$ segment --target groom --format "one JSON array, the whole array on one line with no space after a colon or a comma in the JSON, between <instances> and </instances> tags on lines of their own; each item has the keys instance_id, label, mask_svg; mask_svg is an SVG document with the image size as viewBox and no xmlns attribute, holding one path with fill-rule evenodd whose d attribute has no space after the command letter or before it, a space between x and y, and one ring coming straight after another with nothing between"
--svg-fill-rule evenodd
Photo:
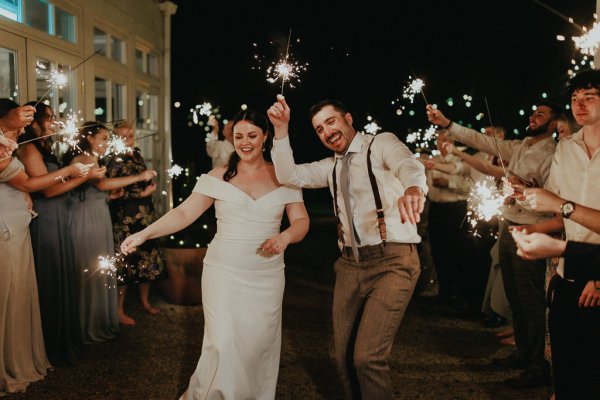
<instances>
[{"instance_id":1,"label":"groom","mask_svg":"<svg viewBox=\"0 0 600 400\"><path fill-rule=\"evenodd\" d=\"M420 267L416 244L420 242L416 227L423 209L427 189L424 167L393 133L382 133L376 136L357 134L352 125L352 117L343 104L335 100L324 100L312 106L309 113L313 127L324 146L334 152L333 156L307 164L295 165L288 135L290 109L282 95L277 100L267 113L275 128L275 138L271 154L279 183L311 188L329 187L333 197L335 214L338 219L338 232L341 255L334 265L336 277L333 304L333 324L336 361L347 397L354 399L392 399L392 391L388 362L393 342L420 273Z\"/></svg>"}]
</instances>

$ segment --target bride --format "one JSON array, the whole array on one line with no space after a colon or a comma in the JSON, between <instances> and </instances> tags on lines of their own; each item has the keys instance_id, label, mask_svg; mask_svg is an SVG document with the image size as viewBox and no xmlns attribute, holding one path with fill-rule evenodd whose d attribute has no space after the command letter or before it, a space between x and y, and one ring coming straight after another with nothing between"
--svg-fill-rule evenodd
<instances>
[{"instance_id":1,"label":"bride","mask_svg":"<svg viewBox=\"0 0 600 400\"><path fill-rule=\"evenodd\" d=\"M300 188L280 186L276 179L273 166L265 157L269 157L272 140L267 119L258 113L247 110L237 114L233 119L234 149L227 166L216 168L200 177L191 195L179 206L145 229L129 237L122 243L121 250L126 255L147 240L170 234L188 226L214 203L217 220L217 233L210 244L205 258L202 279L202 297L205 325L201 356L188 388L180 399L274 399L280 359L282 306L284 286L284 267L283 252L289 244L302 240L308 230L309 223ZM280 227L284 209L291 225L281 233Z\"/></svg>"}]
</instances>

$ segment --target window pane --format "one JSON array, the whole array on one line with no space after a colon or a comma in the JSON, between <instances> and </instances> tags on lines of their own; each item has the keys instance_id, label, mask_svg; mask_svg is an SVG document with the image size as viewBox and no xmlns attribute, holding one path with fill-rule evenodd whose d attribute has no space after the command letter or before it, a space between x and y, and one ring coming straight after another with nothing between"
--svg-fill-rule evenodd
<instances>
[{"instance_id":1,"label":"window pane","mask_svg":"<svg viewBox=\"0 0 600 400\"><path fill-rule=\"evenodd\" d=\"M112 44L111 48L112 54L111 58L116 61L117 61L121 63L125 63L125 42L117 38L111 37Z\"/></svg>"},{"instance_id":2,"label":"window pane","mask_svg":"<svg viewBox=\"0 0 600 400\"><path fill-rule=\"evenodd\" d=\"M68 65L59 64L45 59L38 58L36 61L36 100L40 100L51 106L58 117L63 117L71 110L76 111L77 107L76 100L76 84L75 73L71 71ZM59 87L52 79L58 74L62 74L66 79L65 83Z\"/></svg>"},{"instance_id":3,"label":"window pane","mask_svg":"<svg viewBox=\"0 0 600 400\"><path fill-rule=\"evenodd\" d=\"M0 98L8 98L17 102L19 102L17 90L18 86L17 84L18 80L16 64L16 52L4 48L0 48Z\"/></svg>"},{"instance_id":4,"label":"window pane","mask_svg":"<svg viewBox=\"0 0 600 400\"><path fill-rule=\"evenodd\" d=\"M55 6L55 35L60 38L64 40L68 41L72 43L77 43L76 32L76 17L73 15Z\"/></svg>"},{"instance_id":5,"label":"window pane","mask_svg":"<svg viewBox=\"0 0 600 400\"><path fill-rule=\"evenodd\" d=\"M158 77L159 73L158 68L158 57L154 54L149 54L148 57L148 73L154 76Z\"/></svg>"},{"instance_id":6,"label":"window pane","mask_svg":"<svg viewBox=\"0 0 600 400\"><path fill-rule=\"evenodd\" d=\"M42 0L29 0L24 3L25 5L25 24L48 33L50 32L49 18L50 6L46 1Z\"/></svg>"},{"instance_id":7,"label":"window pane","mask_svg":"<svg viewBox=\"0 0 600 400\"><path fill-rule=\"evenodd\" d=\"M136 97L136 127L140 129L150 130L154 131L158 129L158 96L141 92L137 92Z\"/></svg>"},{"instance_id":8,"label":"window pane","mask_svg":"<svg viewBox=\"0 0 600 400\"><path fill-rule=\"evenodd\" d=\"M101 50L101 54L107 57L108 57L107 50L107 37L106 33L99 29L95 28L94 29L94 50L95 52L99 50Z\"/></svg>"},{"instance_id":9,"label":"window pane","mask_svg":"<svg viewBox=\"0 0 600 400\"><path fill-rule=\"evenodd\" d=\"M113 83L112 88L112 102L111 107L112 113L111 118L112 120L125 119L126 117L126 112L125 108L126 102L125 93L126 95L125 85Z\"/></svg>"},{"instance_id":10,"label":"window pane","mask_svg":"<svg viewBox=\"0 0 600 400\"><path fill-rule=\"evenodd\" d=\"M145 67L146 69L146 66L144 62L144 54L141 50L137 49L135 51L135 56L136 60L135 61L136 67L136 71L145 73L146 72Z\"/></svg>"},{"instance_id":11,"label":"window pane","mask_svg":"<svg viewBox=\"0 0 600 400\"><path fill-rule=\"evenodd\" d=\"M103 122L107 122L107 85L108 81L95 77L95 120Z\"/></svg>"},{"instance_id":12,"label":"window pane","mask_svg":"<svg viewBox=\"0 0 600 400\"><path fill-rule=\"evenodd\" d=\"M21 7L21 0L0 0L0 15L8 18L14 21L21 22L21 15L20 11Z\"/></svg>"}]
</instances>

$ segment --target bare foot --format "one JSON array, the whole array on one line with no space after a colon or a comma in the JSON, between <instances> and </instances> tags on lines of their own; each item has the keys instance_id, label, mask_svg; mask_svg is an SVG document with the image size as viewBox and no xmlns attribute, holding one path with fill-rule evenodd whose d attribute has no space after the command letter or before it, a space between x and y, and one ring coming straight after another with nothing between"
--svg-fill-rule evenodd
<instances>
[{"instance_id":1,"label":"bare foot","mask_svg":"<svg viewBox=\"0 0 600 400\"><path fill-rule=\"evenodd\" d=\"M508 329L497 333L496 336L499 338L504 338L509 337L514 335L514 333L513 329Z\"/></svg>"},{"instance_id":2,"label":"bare foot","mask_svg":"<svg viewBox=\"0 0 600 400\"><path fill-rule=\"evenodd\" d=\"M119 314L119 324L121 324L127 326L134 326L135 324L135 320L123 313L124 314Z\"/></svg>"},{"instance_id":3,"label":"bare foot","mask_svg":"<svg viewBox=\"0 0 600 400\"><path fill-rule=\"evenodd\" d=\"M153 305L147 304L149 305L142 305L141 308L147 312L152 315L158 315L161 313L160 309L152 306Z\"/></svg>"},{"instance_id":4,"label":"bare foot","mask_svg":"<svg viewBox=\"0 0 600 400\"><path fill-rule=\"evenodd\" d=\"M516 345L514 336L503 337L500 341L499 340L500 344L510 346L514 346Z\"/></svg>"}]
</instances>

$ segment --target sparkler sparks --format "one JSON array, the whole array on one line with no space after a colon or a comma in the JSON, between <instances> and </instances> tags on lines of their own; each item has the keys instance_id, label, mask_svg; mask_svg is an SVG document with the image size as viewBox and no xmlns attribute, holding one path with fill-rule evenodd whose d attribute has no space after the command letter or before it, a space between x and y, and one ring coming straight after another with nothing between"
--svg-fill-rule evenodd
<instances>
[{"instance_id":1,"label":"sparkler sparks","mask_svg":"<svg viewBox=\"0 0 600 400\"><path fill-rule=\"evenodd\" d=\"M293 83L295 81L300 82L299 75L302 72L306 71L309 63L301 63L298 61L294 60L290 53L291 30L290 28L285 55L279 61L275 62L266 70L267 74L267 81L270 83L275 83L281 79L281 93L283 96L283 90L286 82L286 80L291 88L295 87Z\"/></svg>"},{"instance_id":2,"label":"sparkler sparks","mask_svg":"<svg viewBox=\"0 0 600 400\"><path fill-rule=\"evenodd\" d=\"M129 153L134 149L126 145L124 138L116 136L112 136L108 143L107 148L105 155L115 155Z\"/></svg>"},{"instance_id":3,"label":"sparkler sparks","mask_svg":"<svg viewBox=\"0 0 600 400\"><path fill-rule=\"evenodd\" d=\"M474 228L474 235L478 235L476 228L479 222L484 221L488 222L493 218L502 216L502 208L505 198L503 192L493 185L493 178L487 177L486 181L479 181L475 183L475 187L471 191L468 200L468 206L467 219L472 228Z\"/></svg>"},{"instance_id":4,"label":"sparkler sparks","mask_svg":"<svg viewBox=\"0 0 600 400\"><path fill-rule=\"evenodd\" d=\"M374 121L365 125L364 128L365 132L370 133L368 134L376 135L382 128Z\"/></svg>"},{"instance_id":5,"label":"sparkler sparks","mask_svg":"<svg viewBox=\"0 0 600 400\"><path fill-rule=\"evenodd\" d=\"M299 73L306 71L308 64L302 64L297 61L292 60L288 55L286 58L281 60L275 64L275 63L267 69L267 81L270 83L275 83L281 79L282 87L285 84L286 80L291 88L295 87L293 83L295 81L300 82Z\"/></svg>"},{"instance_id":6,"label":"sparkler sparks","mask_svg":"<svg viewBox=\"0 0 600 400\"><path fill-rule=\"evenodd\" d=\"M177 177L183 172L183 168L176 164L174 164L171 168L167 170L167 172L170 178Z\"/></svg>"},{"instance_id":7,"label":"sparkler sparks","mask_svg":"<svg viewBox=\"0 0 600 400\"><path fill-rule=\"evenodd\" d=\"M431 124L426 130L421 129L412 132L407 135L406 140L407 143L415 143L416 147L422 149L431 149L435 148L434 143L437 137L436 133L436 125Z\"/></svg>"},{"instance_id":8,"label":"sparkler sparks","mask_svg":"<svg viewBox=\"0 0 600 400\"><path fill-rule=\"evenodd\" d=\"M423 92L423 88L426 84L422 80L418 78L412 79L412 76L409 76L409 82L404 86L403 91L403 98L410 100L411 103L413 103L415 95Z\"/></svg>"},{"instance_id":9,"label":"sparkler sparks","mask_svg":"<svg viewBox=\"0 0 600 400\"><path fill-rule=\"evenodd\" d=\"M596 52L600 46L600 26L598 22L594 22L593 27L586 33L581 36L577 37L572 37L576 48L580 50L581 53L585 55L589 55L593 56Z\"/></svg>"}]
</instances>

